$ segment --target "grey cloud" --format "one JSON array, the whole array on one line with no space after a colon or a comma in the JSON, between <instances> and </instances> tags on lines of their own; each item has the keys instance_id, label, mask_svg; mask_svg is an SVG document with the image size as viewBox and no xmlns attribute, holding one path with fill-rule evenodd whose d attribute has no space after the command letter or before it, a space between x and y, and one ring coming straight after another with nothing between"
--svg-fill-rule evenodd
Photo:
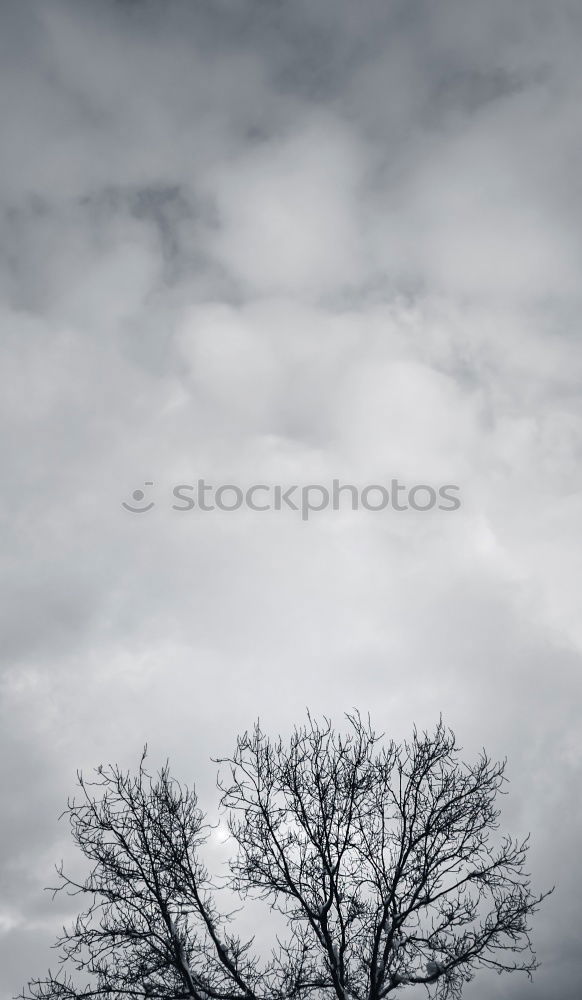
<instances>
[{"instance_id":1,"label":"grey cloud","mask_svg":"<svg viewBox=\"0 0 582 1000\"><path fill-rule=\"evenodd\" d=\"M575 998L580 969L572 932L580 917L579 839L580 568L581 359L578 336L580 241L577 152L580 123L580 16L575 3L391 3L364 1L100 3L5 4L0 77L5 158L0 200L5 236L1 253L2 421L2 787L6 803L0 874L0 993L7 998L49 963L50 927L64 916L40 892L67 843L57 820L78 768L113 759L132 766L146 739L157 762L169 755L179 776L196 783L212 807L214 771L207 758L229 750L236 733L260 714L267 728L285 729L310 706L337 718L354 705L372 709L378 726L402 736L442 712L468 749L509 755L512 786L504 811L508 827L532 829L534 881L559 887L534 925L542 967L532 986L485 976L466 992L475 1000L500 996ZM291 514L177 514L168 508L172 485L201 477L218 482L459 481L464 504L450 519L325 511L305 524ZM120 503L152 479L153 511L135 518Z\"/></svg>"}]
</instances>

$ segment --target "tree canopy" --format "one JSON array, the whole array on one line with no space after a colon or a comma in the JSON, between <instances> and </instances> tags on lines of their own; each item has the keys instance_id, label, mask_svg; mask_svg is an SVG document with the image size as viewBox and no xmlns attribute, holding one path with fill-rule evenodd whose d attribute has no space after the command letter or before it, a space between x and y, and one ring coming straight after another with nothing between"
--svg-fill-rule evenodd
<instances>
[{"instance_id":1,"label":"tree canopy","mask_svg":"<svg viewBox=\"0 0 582 1000\"><path fill-rule=\"evenodd\" d=\"M531 975L536 967L528 920L548 893L534 894L525 867L529 842L499 833L498 795L503 792L505 763L492 761L484 750L472 764L463 761L453 733L440 721L432 733L414 731L410 740L398 743L375 733L369 721L354 712L341 730L310 717L285 740L268 738L259 724L238 738L232 756L218 760L222 811L233 848L227 875L210 874L202 858L212 828L198 806L196 794L171 776L168 763L155 775L148 770L145 750L135 775L112 765L99 767L92 781L78 774L80 794L66 809L73 838L89 868L80 880L59 867L57 891L79 894L86 905L71 927L65 928L56 943L60 958L59 970L29 983L22 1000L71 1000L145 998L164 1000L324 1000L381 1000L408 986L423 985L432 998L453 1000L480 967ZM253 940L238 936L231 902L233 894L241 901L258 896L286 929L270 955L260 954Z\"/></svg>"}]
</instances>

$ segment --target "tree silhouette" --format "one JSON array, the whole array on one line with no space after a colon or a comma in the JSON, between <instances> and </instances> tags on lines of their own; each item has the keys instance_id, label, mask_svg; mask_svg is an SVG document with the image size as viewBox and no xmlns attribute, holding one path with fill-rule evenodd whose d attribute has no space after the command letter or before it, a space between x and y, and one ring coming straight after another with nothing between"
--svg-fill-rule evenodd
<instances>
[{"instance_id":1,"label":"tree silhouette","mask_svg":"<svg viewBox=\"0 0 582 1000\"><path fill-rule=\"evenodd\" d=\"M454 734L439 722L433 733L415 731L409 742L384 741L358 713L349 716L343 733L311 717L286 740L268 738L259 726L239 737L232 757L221 759L221 803L235 848L226 879L211 878L202 860L203 846L212 829L197 806L196 793L171 778L167 764L155 777L146 770L145 751L135 776L114 766L100 767L93 782L78 774L81 797L66 808L74 841L90 865L88 873L77 881L59 866L59 890L84 896L89 905L57 941L61 966L56 974L31 981L21 997L26 1000L83 1000L87 998L155 998L161 1000L293 1000L311 996L341 1000L382 1000L408 985L423 984L431 998L457 998L479 967L530 974L537 967L527 922L547 893L533 894L524 868L529 842L499 835L497 799L503 789L505 762L493 762L484 751L473 765L461 761ZM239 899L257 895L283 919L287 934L267 958L233 931L234 914L218 902L234 892Z\"/></svg>"}]
</instances>

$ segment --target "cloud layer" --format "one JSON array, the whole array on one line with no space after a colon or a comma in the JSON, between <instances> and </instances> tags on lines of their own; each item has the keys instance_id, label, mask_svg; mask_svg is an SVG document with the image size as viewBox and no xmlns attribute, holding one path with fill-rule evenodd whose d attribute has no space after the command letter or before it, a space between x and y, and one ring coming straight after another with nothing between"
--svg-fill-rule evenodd
<instances>
[{"instance_id":1,"label":"cloud layer","mask_svg":"<svg viewBox=\"0 0 582 1000\"><path fill-rule=\"evenodd\" d=\"M309 708L337 719L355 704L396 737L445 715L471 755L482 746L508 758L512 787L503 813L514 832L533 830L532 869L537 884L559 886L533 927L542 967L533 985L478 978L467 996L576 999L580 972L574 937L582 888L576 847L580 833L580 553L582 497L582 357L578 332L581 212L577 161L581 135L580 12L574 2L400 3L336 0L93 3L66 0L40 5L24 1L3 11L0 91L3 95L2 268L2 631L1 693L3 802L0 932L0 992L7 998L50 963L49 945L64 913L41 893L68 841L55 820L73 786L75 769L111 760L132 766L147 739L156 762L165 759L213 805L214 771L208 757L229 751L237 733L260 715L266 729L285 730ZM214 483L451 482L461 485L462 508L451 513L321 511L305 523L293 512L173 512L171 487L202 478ZM147 489L156 506L142 517L121 509L136 488Z\"/></svg>"}]
</instances>

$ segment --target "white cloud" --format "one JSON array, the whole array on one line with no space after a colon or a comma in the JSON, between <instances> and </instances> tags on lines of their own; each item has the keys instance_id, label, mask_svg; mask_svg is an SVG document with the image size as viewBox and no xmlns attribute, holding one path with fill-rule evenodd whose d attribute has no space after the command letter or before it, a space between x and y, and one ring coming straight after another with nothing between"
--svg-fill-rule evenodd
<instances>
[{"instance_id":1,"label":"white cloud","mask_svg":"<svg viewBox=\"0 0 582 1000\"><path fill-rule=\"evenodd\" d=\"M310 115L299 133L273 138L256 146L212 173L208 188L214 197L218 215L218 231L210 246L220 262L241 283L244 290L256 295L305 294L320 295L359 283L364 275L364 241L357 209L359 189L365 165L363 153L348 131L330 116Z\"/></svg>"}]
</instances>

